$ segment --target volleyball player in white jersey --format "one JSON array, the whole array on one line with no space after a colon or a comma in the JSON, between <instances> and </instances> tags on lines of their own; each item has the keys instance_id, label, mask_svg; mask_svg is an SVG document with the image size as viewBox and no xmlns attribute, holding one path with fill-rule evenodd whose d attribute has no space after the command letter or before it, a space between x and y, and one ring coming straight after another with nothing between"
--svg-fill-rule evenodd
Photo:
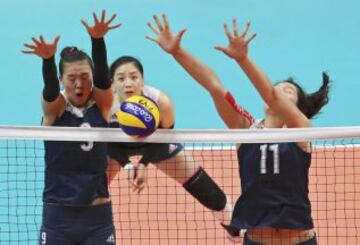
<instances>
[{"instance_id":1,"label":"volleyball player in white jersey","mask_svg":"<svg viewBox=\"0 0 360 245\"><path fill-rule=\"evenodd\" d=\"M235 206L231 224L223 226L233 238L239 235L240 230L247 229L243 244L248 245L270 244L303 245L317 245L311 214L311 207L308 195L308 172L311 160L310 143L305 141L298 143L264 144L242 144L238 150L238 155L242 194ZM157 37L148 36L147 38L157 43L163 50L172 55L179 64L201 85L209 91L215 103L218 113L229 128L253 128L311 127L310 119L317 114L328 101L329 78L324 72L322 85L316 93L308 94L292 79L282 81L273 86L266 76L250 59L247 54L248 44L256 35L244 40L249 27L249 23L242 34L238 33L236 21L234 20L234 34L230 33L225 24L225 31L230 43L228 47L216 47L236 61L248 76L266 104L264 119L255 123L250 114L237 105L232 95L223 85L215 72L184 49L180 45L185 29L176 34L172 33L165 14L162 21L156 16L153 16L157 26L147 23ZM267 156L273 154L273 158Z\"/></svg>"},{"instance_id":2,"label":"volleyball player in white jersey","mask_svg":"<svg viewBox=\"0 0 360 245\"><path fill-rule=\"evenodd\" d=\"M206 207L213 211L215 216L221 221L229 221L232 206L228 201L225 194L201 166L197 166L192 156L186 153L181 144L157 143L109 143L110 168L109 171L110 180L115 176L122 166L128 167L129 158L134 155L142 155L139 163L134 170L135 171L133 183L134 190L141 191L145 184L146 178L146 166L150 163L154 164L155 166L184 187L190 194ZM160 122L159 127L169 129L173 128L175 124L174 111L171 101L167 95L161 91L153 87L144 84L144 73L142 64L136 58L129 56L123 56L114 61L110 68L110 72L113 84L114 94L115 100L113 108L114 120L110 123L114 127L120 127L115 117L115 112L120 109L120 105L125 99L135 95L143 95L147 96L156 102L160 111Z\"/></svg>"}]
</instances>

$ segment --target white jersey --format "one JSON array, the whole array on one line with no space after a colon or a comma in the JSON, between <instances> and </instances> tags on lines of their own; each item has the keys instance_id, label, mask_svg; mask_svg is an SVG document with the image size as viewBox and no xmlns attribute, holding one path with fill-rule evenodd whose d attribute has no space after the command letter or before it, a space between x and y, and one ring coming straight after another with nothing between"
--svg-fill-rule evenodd
<instances>
[{"instance_id":1,"label":"white jersey","mask_svg":"<svg viewBox=\"0 0 360 245\"><path fill-rule=\"evenodd\" d=\"M256 119L252 125L251 125L249 129L264 129L265 127L263 123L264 121L264 119ZM240 148L241 144L242 143L237 143L236 145L237 151Z\"/></svg>"},{"instance_id":2,"label":"white jersey","mask_svg":"<svg viewBox=\"0 0 360 245\"><path fill-rule=\"evenodd\" d=\"M161 91L159 89L149 86L145 85L142 91L142 95L146 96L147 97L148 97L154 101L158 104L159 96Z\"/></svg>"},{"instance_id":3,"label":"white jersey","mask_svg":"<svg viewBox=\"0 0 360 245\"><path fill-rule=\"evenodd\" d=\"M250 129L263 129L265 128L264 123L264 119L256 119L254 123L250 126Z\"/></svg>"}]
</instances>

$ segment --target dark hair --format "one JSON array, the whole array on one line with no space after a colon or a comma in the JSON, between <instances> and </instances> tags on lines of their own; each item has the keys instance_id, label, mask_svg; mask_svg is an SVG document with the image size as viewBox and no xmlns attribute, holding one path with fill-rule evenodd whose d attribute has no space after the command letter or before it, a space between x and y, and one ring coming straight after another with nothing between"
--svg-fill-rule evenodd
<instances>
[{"instance_id":1,"label":"dark hair","mask_svg":"<svg viewBox=\"0 0 360 245\"><path fill-rule=\"evenodd\" d=\"M93 73L94 69L93 63L91 59L84 51L80 50L76 47L70 46L72 47L66 47L61 51L60 56L59 68L60 76L62 76L64 71L63 67L64 65L64 63L70 63L85 60L87 60Z\"/></svg>"},{"instance_id":2,"label":"dark hair","mask_svg":"<svg viewBox=\"0 0 360 245\"><path fill-rule=\"evenodd\" d=\"M120 66L124 64L131 63L133 63L135 66L140 72L142 77L144 77L144 74L143 67L140 61L134 57L130 56L121 56L112 63L110 67L110 74L112 79L113 77L116 69Z\"/></svg>"},{"instance_id":3,"label":"dark hair","mask_svg":"<svg viewBox=\"0 0 360 245\"><path fill-rule=\"evenodd\" d=\"M286 82L294 85L297 89L298 100L297 105L300 110L306 117L310 119L312 118L319 113L323 106L327 104L329 100L329 96L328 95L330 87L331 82L327 73L323 72L322 74L323 78L322 84L321 86L317 91L310 94L307 94L297 82L295 82L293 78L289 78L286 80L281 82Z\"/></svg>"}]
</instances>

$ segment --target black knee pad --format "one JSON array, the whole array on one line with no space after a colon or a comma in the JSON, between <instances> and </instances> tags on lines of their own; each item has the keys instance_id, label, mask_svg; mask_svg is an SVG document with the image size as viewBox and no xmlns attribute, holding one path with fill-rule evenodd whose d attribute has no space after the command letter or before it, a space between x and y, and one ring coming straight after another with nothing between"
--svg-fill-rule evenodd
<instances>
[{"instance_id":1,"label":"black knee pad","mask_svg":"<svg viewBox=\"0 0 360 245\"><path fill-rule=\"evenodd\" d=\"M228 234L232 237L240 236L240 230L230 225L226 225L222 223L219 224L228 232Z\"/></svg>"},{"instance_id":2,"label":"black knee pad","mask_svg":"<svg viewBox=\"0 0 360 245\"><path fill-rule=\"evenodd\" d=\"M201 166L198 171L188 180L186 182L183 186L187 191L203 205L211 210L216 211L220 211L224 209L226 205L227 199L225 194L222 190L205 171Z\"/></svg>"}]
</instances>

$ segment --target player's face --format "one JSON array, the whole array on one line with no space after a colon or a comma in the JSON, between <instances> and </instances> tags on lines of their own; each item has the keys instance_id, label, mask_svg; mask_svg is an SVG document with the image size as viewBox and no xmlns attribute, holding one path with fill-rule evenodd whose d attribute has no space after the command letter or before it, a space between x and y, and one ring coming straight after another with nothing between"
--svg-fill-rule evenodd
<instances>
[{"instance_id":1,"label":"player's face","mask_svg":"<svg viewBox=\"0 0 360 245\"><path fill-rule=\"evenodd\" d=\"M298 91L296 86L290 83L286 82L281 82L281 83L276 84L274 88L284 96L289 99L289 100L295 104L297 104L298 98Z\"/></svg>"},{"instance_id":2,"label":"player's face","mask_svg":"<svg viewBox=\"0 0 360 245\"><path fill-rule=\"evenodd\" d=\"M296 86L290 83L286 82L280 82L274 86L274 89L276 89L276 91L280 93L291 101L292 103L297 104L298 98L298 91ZM265 105L265 111L268 111L269 109L268 105L266 103Z\"/></svg>"},{"instance_id":3,"label":"player's face","mask_svg":"<svg viewBox=\"0 0 360 245\"><path fill-rule=\"evenodd\" d=\"M62 76L60 79L64 87L65 92L66 96L71 103L75 106L80 107L85 106L90 98L92 90L92 80L93 82L92 70L87 60L75 61L77 62L65 63L63 65L64 71Z\"/></svg>"},{"instance_id":4,"label":"player's face","mask_svg":"<svg viewBox=\"0 0 360 245\"><path fill-rule=\"evenodd\" d=\"M116 92L122 101L123 100L135 95L141 95L141 92L144 86L144 83L143 78L141 73L136 66L132 63L126 63L121 65L115 70L113 80L113 85Z\"/></svg>"}]
</instances>

